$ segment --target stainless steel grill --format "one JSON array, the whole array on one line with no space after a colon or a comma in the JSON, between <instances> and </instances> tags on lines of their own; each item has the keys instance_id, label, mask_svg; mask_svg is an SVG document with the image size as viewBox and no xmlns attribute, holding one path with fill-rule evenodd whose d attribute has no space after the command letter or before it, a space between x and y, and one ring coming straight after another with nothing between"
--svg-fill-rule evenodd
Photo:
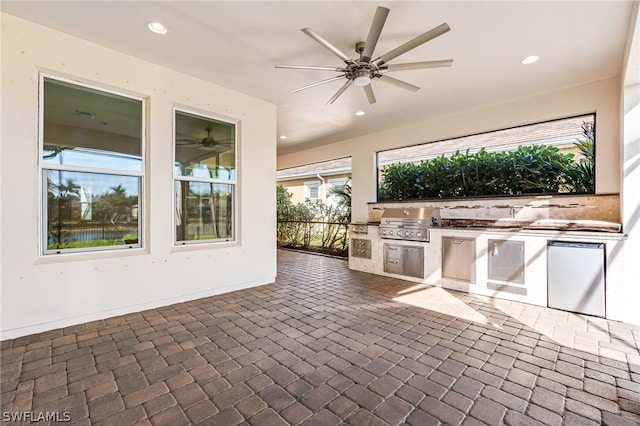
<instances>
[{"instance_id":1,"label":"stainless steel grill","mask_svg":"<svg viewBox=\"0 0 640 426\"><path fill-rule=\"evenodd\" d=\"M384 239L404 240L415 241L429 242L429 227L441 225L440 208L422 207L418 208L414 207L407 207L405 208L387 208L382 215L379 227L380 237Z\"/></svg>"}]
</instances>

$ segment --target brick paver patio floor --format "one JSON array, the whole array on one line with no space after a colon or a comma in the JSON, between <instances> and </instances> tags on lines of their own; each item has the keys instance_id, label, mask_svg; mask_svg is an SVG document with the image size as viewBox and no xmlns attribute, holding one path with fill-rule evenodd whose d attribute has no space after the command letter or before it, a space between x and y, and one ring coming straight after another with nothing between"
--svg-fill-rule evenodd
<instances>
[{"instance_id":1,"label":"brick paver patio floor","mask_svg":"<svg viewBox=\"0 0 640 426\"><path fill-rule=\"evenodd\" d=\"M11 415L54 415L77 424L229 425L340 425L458 425L538 425L631 425L640 423L640 329L636 326L516 303L470 295L349 270L344 260L280 250L277 283L1 342L2 421L6 423Z\"/></svg>"}]
</instances>

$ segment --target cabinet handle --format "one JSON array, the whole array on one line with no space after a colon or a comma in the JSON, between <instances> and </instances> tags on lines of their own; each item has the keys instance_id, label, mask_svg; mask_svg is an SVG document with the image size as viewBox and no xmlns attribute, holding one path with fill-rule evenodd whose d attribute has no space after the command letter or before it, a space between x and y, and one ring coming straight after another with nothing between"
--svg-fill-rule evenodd
<instances>
[{"instance_id":1,"label":"cabinet handle","mask_svg":"<svg viewBox=\"0 0 640 426\"><path fill-rule=\"evenodd\" d=\"M399 262L396 260L389 260L388 263L396 264Z\"/></svg>"},{"instance_id":2,"label":"cabinet handle","mask_svg":"<svg viewBox=\"0 0 640 426\"><path fill-rule=\"evenodd\" d=\"M395 251L399 250L398 249L397 247L388 247L388 250Z\"/></svg>"},{"instance_id":3,"label":"cabinet handle","mask_svg":"<svg viewBox=\"0 0 640 426\"><path fill-rule=\"evenodd\" d=\"M458 245L462 245L464 244L464 240L454 240L453 239L452 244Z\"/></svg>"}]
</instances>

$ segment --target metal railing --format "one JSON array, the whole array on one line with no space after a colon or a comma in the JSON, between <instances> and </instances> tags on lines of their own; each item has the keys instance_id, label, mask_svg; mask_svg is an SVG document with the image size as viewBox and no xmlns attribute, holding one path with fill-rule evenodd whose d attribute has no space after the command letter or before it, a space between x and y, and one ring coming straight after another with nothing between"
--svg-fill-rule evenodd
<instances>
[{"instance_id":1,"label":"metal railing","mask_svg":"<svg viewBox=\"0 0 640 426\"><path fill-rule=\"evenodd\" d=\"M277 239L280 246L303 249L307 249L342 255L346 255L349 240L348 233L348 224L340 222L305 221L295 220L279 220L277 223Z\"/></svg>"}]
</instances>

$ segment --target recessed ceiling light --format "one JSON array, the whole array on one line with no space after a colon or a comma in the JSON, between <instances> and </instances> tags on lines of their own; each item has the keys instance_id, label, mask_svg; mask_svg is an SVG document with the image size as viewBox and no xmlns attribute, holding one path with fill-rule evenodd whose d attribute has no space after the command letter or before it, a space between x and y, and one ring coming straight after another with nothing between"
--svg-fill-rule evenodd
<instances>
[{"instance_id":1,"label":"recessed ceiling light","mask_svg":"<svg viewBox=\"0 0 640 426\"><path fill-rule=\"evenodd\" d=\"M363 111L358 111L354 114L357 116L361 116L365 115L365 112Z\"/></svg>"},{"instance_id":2,"label":"recessed ceiling light","mask_svg":"<svg viewBox=\"0 0 640 426\"><path fill-rule=\"evenodd\" d=\"M165 27L162 23L155 21L151 22L147 25L149 30L157 34L165 35L168 32L167 27Z\"/></svg>"},{"instance_id":3,"label":"recessed ceiling light","mask_svg":"<svg viewBox=\"0 0 640 426\"><path fill-rule=\"evenodd\" d=\"M533 56L528 56L521 60L521 63L525 65L532 64L538 61L539 60L539 56L531 55Z\"/></svg>"},{"instance_id":4,"label":"recessed ceiling light","mask_svg":"<svg viewBox=\"0 0 640 426\"><path fill-rule=\"evenodd\" d=\"M287 136L283 135L279 137L281 140L286 140L287 138Z\"/></svg>"}]
</instances>

